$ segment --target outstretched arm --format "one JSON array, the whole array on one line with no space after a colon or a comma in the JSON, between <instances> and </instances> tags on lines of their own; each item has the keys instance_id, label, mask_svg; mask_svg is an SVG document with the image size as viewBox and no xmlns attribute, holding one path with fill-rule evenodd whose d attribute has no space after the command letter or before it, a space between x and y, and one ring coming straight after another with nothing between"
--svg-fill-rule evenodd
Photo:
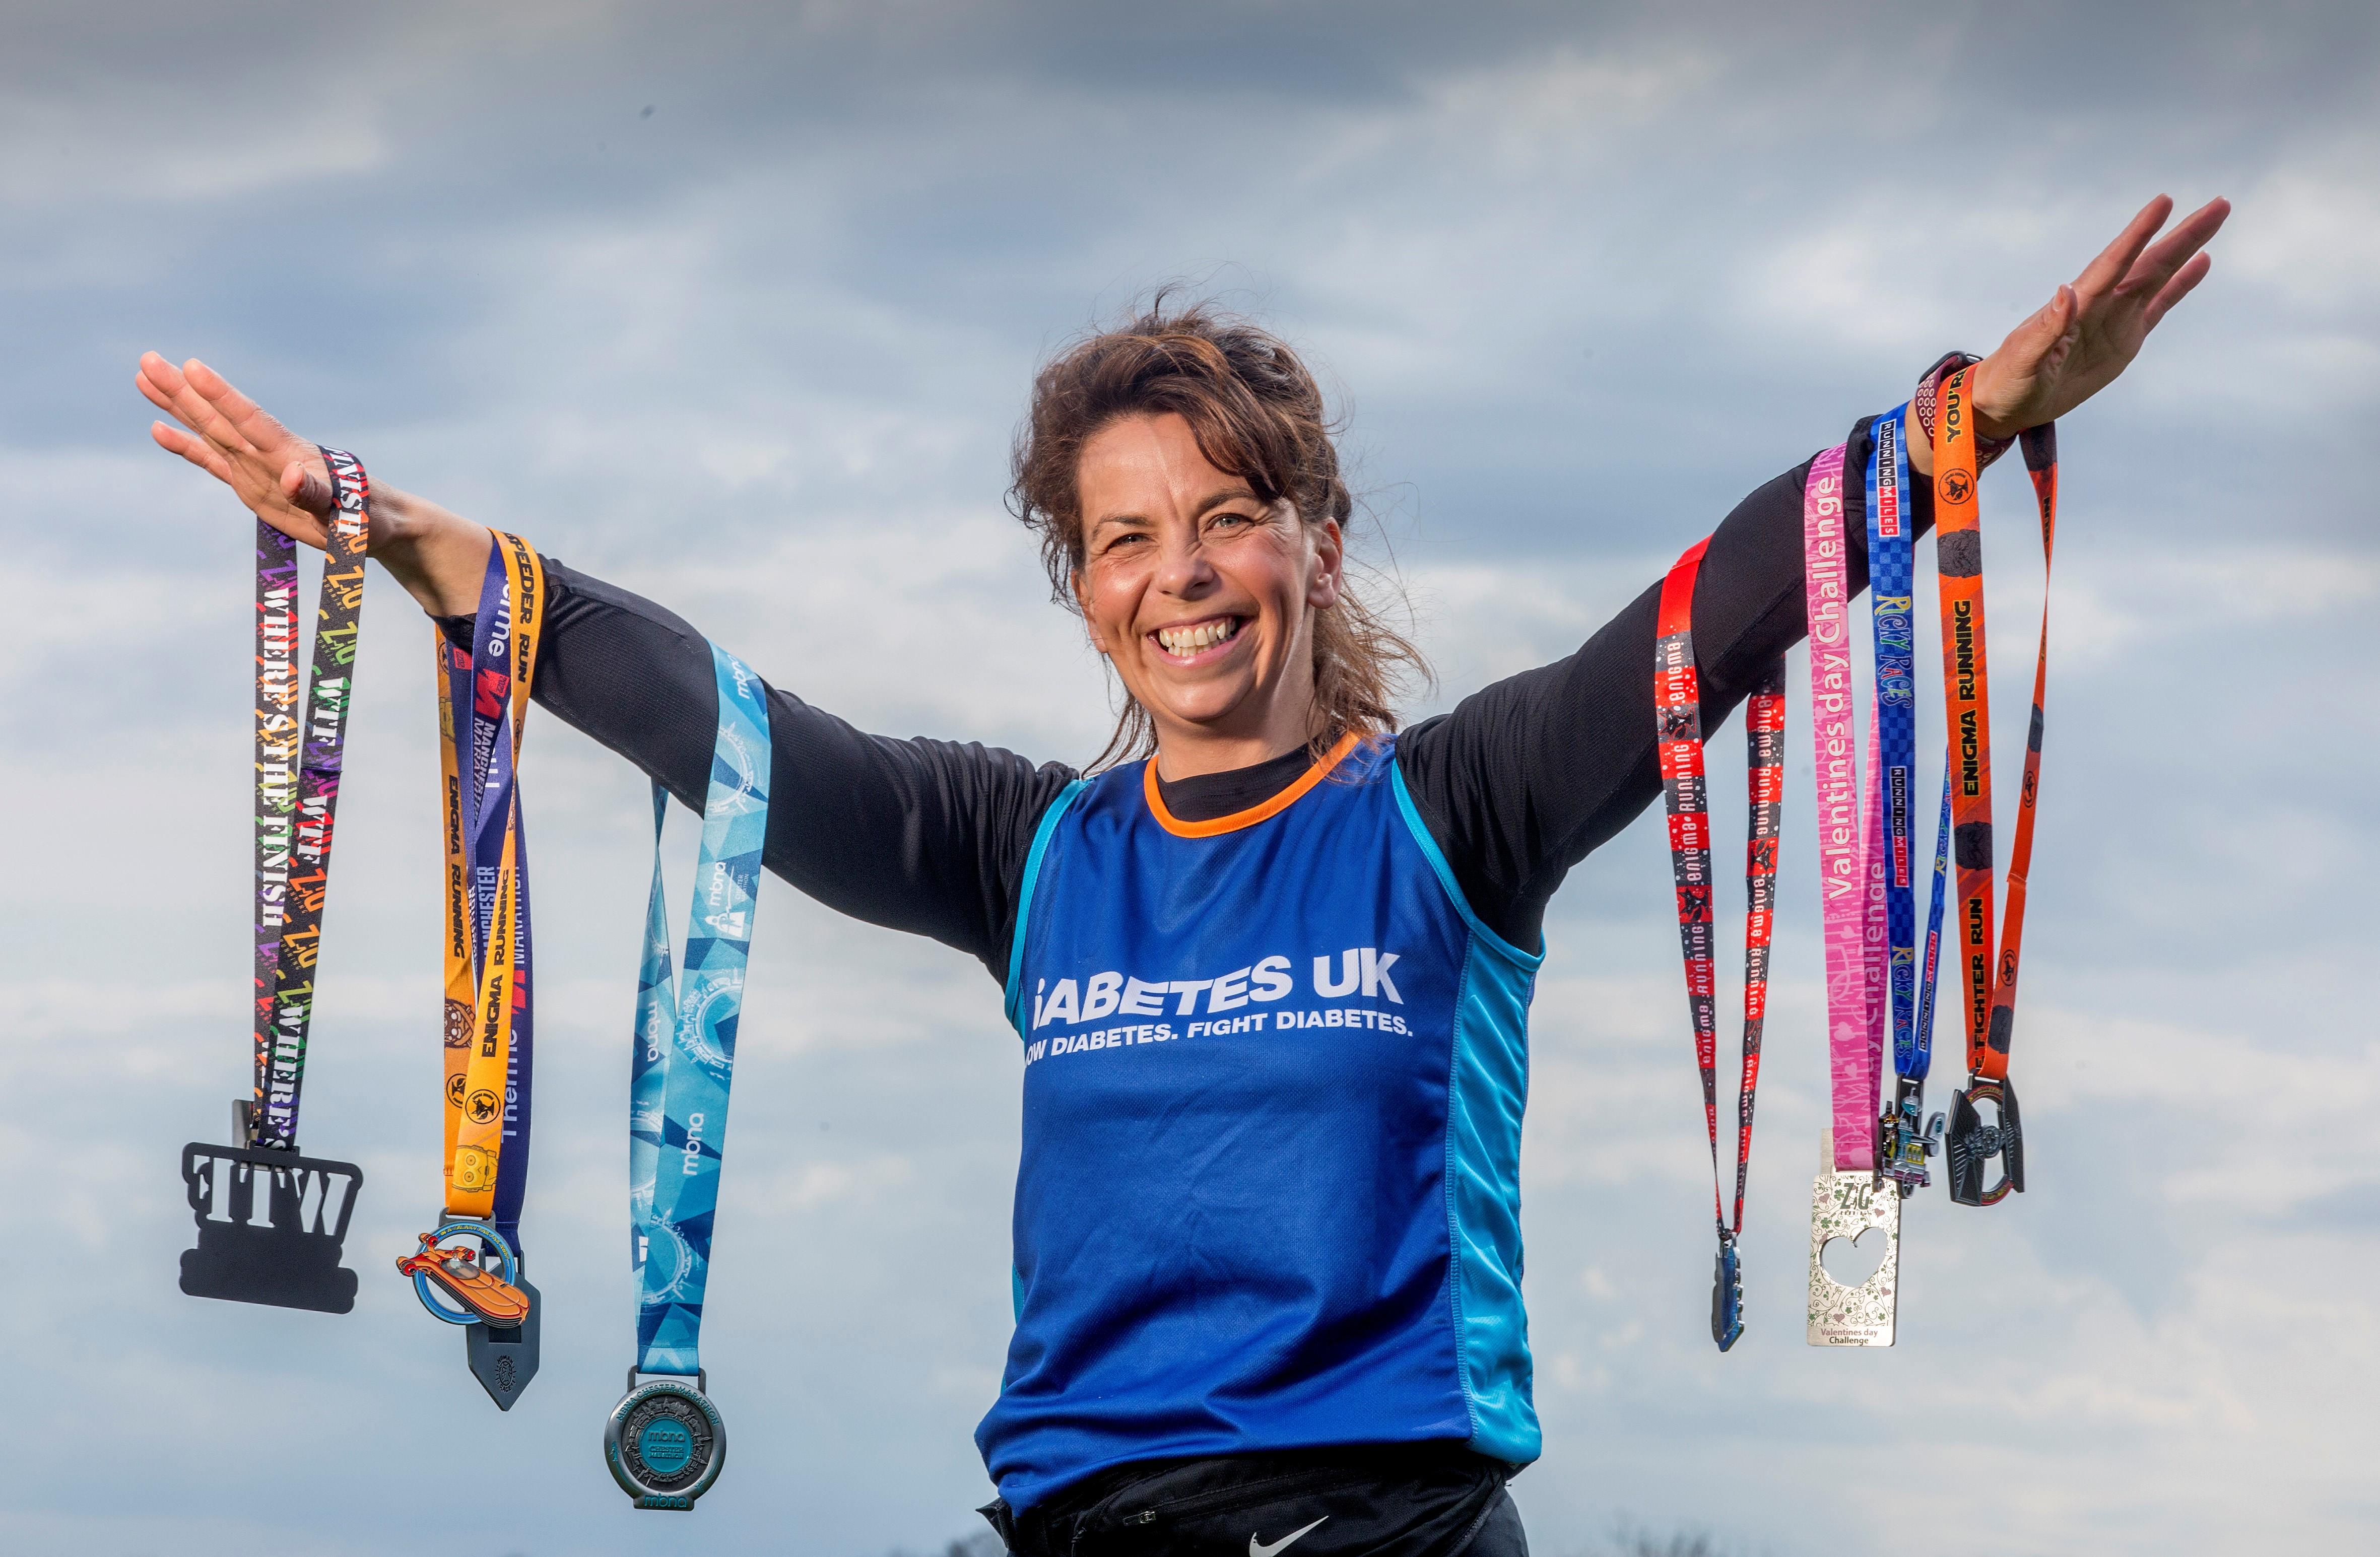
<instances>
[{"instance_id":1,"label":"outstretched arm","mask_svg":"<svg viewBox=\"0 0 2380 1557\"><path fill-rule=\"evenodd\" d=\"M1532 951L1539 946L1544 909L1570 868L1628 825L1658 797L1652 676L1658 579L1570 657L1496 683L1405 735L1399 758L1415 802L1477 914L1507 939ZM2064 285L1973 370L1979 436L2001 439L2064 415L2114 380L2137 355L2149 331L2206 275L2210 260L2201 251L2229 214L2228 201L2214 200L2153 244L2173 204L2162 196L2146 206L2070 285ZM1801 516L1806 462L1752 492L1715 531L1696 584L1694 635L1706 730L1717 730L1765 666L1806 634ZM1855 594L1866 585L1863 485L1845 482L1849 585ZM1869 424L1863 419L1849 437L1846 470L1864 468ZM1930 484L1921 481L1912 496L1919 531L1931 525ZM1913 435L1908 448L1920 475L1931 476L1931 447Z\"/></svg>"},{"instance_id":2,"label":"outstretched arm","mask_svg":"<svg viewBox=\"0 0 2380 1557\"><path fill-rule=\"evenodd\" d=\"M1002 980L1018 874L1041 809L1075 775L977 744L890 739L868 734L783 691L768 690L773 754L766 865L827 906L870 922L928 936L972 955ZM708 792L717 696L708 640L680 618L649 601L548 561L547 617L535 686L536 702L633 763L698 812ZM177 369L152 353L143 357L136 382L143 395L176 419L152 425L155 441L225 482L258 517L302 543L322 548L332 493L320 453L199 361ZM373 482L369 550L433 618L464 622L476 610L491 543L491 531L434 503Z\"/></svg>"},{"instance_id":3,"label":"outstretched arm","mask_svg":"<svg viewBox=\"0 0 2380 1557\"><path fill-rule=\"evenodd\" d=\"M867 922L929 937L978 959L996 980L1005 980L1009 934L1022 867L1042 811L1075 774L981 744L871 735L783 690L763 686L771 729L771 804L764 852L767 868L825 905ZM666 609L548 559L549 613L535 690L538 704L634 764L698 812L708 790L716 722L716 690L710 646L702 634Z\"/></svg>"}]
</instances>

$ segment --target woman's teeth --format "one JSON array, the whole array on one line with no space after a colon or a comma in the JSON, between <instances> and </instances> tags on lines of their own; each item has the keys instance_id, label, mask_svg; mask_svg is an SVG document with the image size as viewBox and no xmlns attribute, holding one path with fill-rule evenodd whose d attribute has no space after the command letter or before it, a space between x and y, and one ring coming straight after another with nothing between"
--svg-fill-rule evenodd
<instances>
[{"instance_id":1,"label":"woman's teeth","mask_svg":"<svg viewBox=\"0 0 2380 1557\"><path fill-rule=\"evenodd\" d=\"M1177 656L1189 656L1234 636L1240 626L1240 620L1234 617L1217 620L1188 626L1159 629L1156 634L1160 644L1168 652Z\"/></svg>"}]
</instances>

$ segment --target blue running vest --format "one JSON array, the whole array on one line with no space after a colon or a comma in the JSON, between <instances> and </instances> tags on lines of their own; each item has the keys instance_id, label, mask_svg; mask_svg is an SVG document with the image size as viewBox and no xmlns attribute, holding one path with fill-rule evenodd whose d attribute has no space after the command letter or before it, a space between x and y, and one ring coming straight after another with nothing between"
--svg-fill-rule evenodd
<instances>
[{"instance_id":1,"label":"blue running vest","mask_svg":"<svg viewBox=\"0 0 2380 1557\"><path fill-rule=\"evenodd\" d=\"M1041 818L1024 876L1007 987L1007 1014L1025 1043L1022 1153L1014 1221L1016 1323L1000 1397L976 1436L1002 1495L1019 1511L1120 1463L1328 1445L1451 1440L1515 1465L1540 1453L1522 1298L1517 1168L1526 1079L1526 1015L1540 959L1512 947L1475 919L1407 793L1389 738L1346 742L1272 802L1217 821L1184 824L1166 815L1147 764L1070 785Z\"/></svg>"}]
</instances>

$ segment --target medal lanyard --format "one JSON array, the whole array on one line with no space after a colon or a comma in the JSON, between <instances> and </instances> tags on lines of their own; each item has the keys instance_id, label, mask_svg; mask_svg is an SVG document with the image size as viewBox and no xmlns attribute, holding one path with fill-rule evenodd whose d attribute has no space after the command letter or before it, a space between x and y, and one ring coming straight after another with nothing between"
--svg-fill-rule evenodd
<instances>
[{"instance_id":1,"label":"medal lanyard","mask_svg":"<svg viewBox=\"0 0 2380 1557\"><path fill-rule=\"evenodd\" d=\"M2054 550L2058 471L2054 423L2026 431L2022 440L2027 468L2034 487L2045 549L2045 598L2028 739L1998 958L1995 963L1993 938L1993 834L1988 680L1977 487L1978 465L1969 394L1971 368L1961 367L1943 382L1935 436L1935 491L1948 748L1946 760L1959 916L1954 927L1965 1004L1970 1087L1956 1095L1949 1140L1952 1198L1961 1203L1991 1204L2023 1188L2021 1126L2008 1073L2026 892L2036 807L2047 656L2047 575ZM1981 1180L1992 1155L2003 1158L2003 1178L1987 1189ZM1984 1127L1975 1104L1997 1104L1999 1124Z\"/></svg>"},{"instance_id":2,"label":"medal lanyard","mask_svg":"<svg viewBox=\"0 0 2380 1557\"><path fill-rule=\"evenodd\" d=\"M653 786L655 847L630 1069L629 1146L632 1266L639 1272L636 1358L604 1433L606 1466L637 1508L686 1511L714 1484L724 1464L724 1419L709 1397L698 1349L743 989L767 827L771 732L758 679L744 664L712 645L718 720L690 909L683 976L673 976L661 850L668 797L658 781Z\"/></svg>"},{"instance_id":3,"label":"medal lanyard","mask_svg":"<svg viewBox=\"0 0 2380 1557\"><path fill-rule=\"evenodd\" d=\"M518 1225L528 1174L533 1053L528 874L516 768L541 632L545 591L540 557L516 536L493 531L469 646L460 649L434 634L439 714L442 832L445 856L443 1019L444 1189L441 1221L398 1265L432 1317L466 1328L467 1361L495 1404L508 1411L538 1370L540 1306L538 1292L525 1278Z\"/></svg>"},{"instance_id":4,"label":"medal lanyard","mask_svg":"<svg viewBox=\"0 0 2380 1557\"><path fill-rule=\"evenodd\" d=\"M1881 980L1869 947L1872 934L1879 931L1871 887L1877 874L1870 821L1875 785L1862 783L1854 707L1857 682L1851 637L1843 518L1844 449L1840 446L1815 460L1804 490L1804 554L1828 1035L1834 1161L1847 1169L1875 1165Z\"/></svg>"},{"instance_id":5,"label":"medal lanyard","mask_svg":"<svg viewBox=\"0 0 2380 1557\"><path fill-rule=\"evenodd\" d=\"M368 537L369 477L352 453L323 448L334 503L328 525L309 682L301 704L296 671L298 572L293 540L259 519L256 572L254 1098L248 1117L248 1145L296 1153L297 1133L359 625Z\"/></svg>"},{"instance_id":6,"label":"medal lanyard","mask_svg":"<svg viewBox=\"0 0 2380 1557\"><path fill-rule=\"evenodd\" d=\"M698 1342L746 968L767 822L771 734L756 676L736 658L712 646L719 714L681 978L673 978L660 853L667 794L654 784L655 860L640 978L630 1087L630 1167L633 1257L641 1273L636 1372L699 1376Z\"/></svg>"},{"instance_id":7,"label":"medal lanyard","mask_svg":"<svg viewBox=\"0 0 2380 1557\"><path fill-rule=\"evenodd\" d=\"M493 1225L519 1255L518 1223L527 1177L533 1051L528 884L516 766L542 626L542 561L520 537L497 532L493 537L469 649L458 649L437 634L442 799L445 851L444 1021L445 1215Z\"/></svg>"},{"instance_id":8,"label":"medal lanyard","mask_svg":"<svg viewBox=\"0 0 2380 1557\"><path fill-rule=\"evenodd\" d=\"M1883 1166L1905 1198L1930 1181L1925 1165L1937 1143L1923 1121L1923 1092L1931 1060L1931 1003L1941 915L1942 862L1948 822L1937 835L1937 853L1923 984L1918 975L1914 893L1913 801L1916 771L1916 708L1913 628L1913 520L1909 511L1911 474L1906 447L1908 404L1874 421L1865 478L1867 546L1875 650L1874 725L1878 773L1870 782L1884 887L1888 1027L1897 1086L1879 1125Z\"/></svg>"},{"instance_id":9,"label":"medal lanyard","mask_svg":"<svg viewBox=\"0 0 2380 1557\"><path fill-rule=\"evenodd\" d=\"M1715 909L1698 677L1690 623L1694 585L1708 541L1691 547L1666 575L1659 597L1655 670L1658 767L1666 803L1682 948L1713 1165L1715 1214L1718 1241L1712 1312L1714 1340L1726 1352L1742 1334L1740 1252L1774 918L1776 866L1783 788L1784 670L1780 660L1763 670L1746 703L1749 812L1745 877L1747 899L1743 1022L1739 1081L1735 1191L1731 1221L1721 1186L1716 1083Z\"/></svg>"},{"instance_id":10,"label":"medal lanyard","mask_svg":"<svg viewBox=\"0 0 2380 1557\"><path fill-rule=\"evenodd\" d=\"M1878 812L1883 824L1878 842L1883 853L1888 952L1888 1018L1896 1071L1923 1079L1926 1058L1915 1046L1914 1007L1916 987L1912 814L1915 749L1914 661L1912 630L1912 527L1905 510L1909 471L1904 443L1905 404L1875 422L1866 476L1866 517L1875 656L1875 738L1879 753Z\"/></svg>"},{"instance_id":11,"label":"medal lanyard","mask_svg":"<svg viewBox=\"0 0 2380 1557\"><path fill-rule=\"evenodd\" d=\"M1821 1171L1814 1184L1807 1340L1816 1346L1890 1346L1895 1334L1900 1197L1882 1189L1877 1174L1878 1092L1884 1032L1890 1020L1888 972L1890 936L1880 781L1885 770L1876 738L1882 705L1871 704L1869 742L1862 763L1854 711L1857 685L1851 631L1844 513L1847 448L1839 446L1814 460L1804 491L1804 560L1829 1059L1830 1122L1822 1138ZM1871 1227L1885 1232L1885 1249L1876 1273L1856 1288L1839 1285L1823 1268L1823 1250L1836 1237L1856 1240Z\"/></svg>"},{"instance_id":12,"label":"medal lanyard","mask_svg":"<svg viewBox=\"0 0 2380 1557\"><path fill-rule=\"evenodd\" d=\"M297 1138L362 605L370 489L367 475L352 453L323 448L332 494L310 678L301 690L297 666L298 573L294 541L260 519L255 542L252 1090L235 1101L232 1145L188 1143L180 1171L197 1226L197 1245L181 1255L180 1287L190 1296L333 1313L351 1312L358 1282L339 1258L363 1175L356 1165L299 1155Z\"/></svg>"}]
</instances>

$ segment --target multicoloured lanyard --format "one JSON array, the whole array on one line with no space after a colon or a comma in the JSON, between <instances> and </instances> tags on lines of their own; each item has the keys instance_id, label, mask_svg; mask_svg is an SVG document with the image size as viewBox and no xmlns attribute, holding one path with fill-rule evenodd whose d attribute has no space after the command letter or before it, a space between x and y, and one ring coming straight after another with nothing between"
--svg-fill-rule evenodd
<instances>
[{"instance_id":1,"label":"multicoloured lanyard","mask_svg":"<svg viewBox=\"0 0 2380 1557\"><path fill-rule=\"evenodd\" d=\"M1707 539L1691 547L1666 575L1659 598L1655 664L1655 691L1658 763L1667 811L1681 941L1711 1152L1718 1244L1712 1302L1712 1336L1724 1353L1742 1331L1740 1252L1774 918L1776 869L1783 791L1784 669L1781 659L1763 670L1746 703L1749 807L1746 871L1747 909L1743 1021L1739 1084L1735 1194L1731 1222L1721 1189L1716 1084L1715 913L1698 676L1691 628L1693 597Z\"/></svg>"},{"instance_id":2,"label":"multicoloured lanyard","mask_svg":"<svg viewBox=\"0 0 2380 1557\"><path fill-rule=\"evenodd\" d=\"M1814 1187L1807 1340L1821 1346L1891 1345L1898 1259L1899 1196L1880 1189L1876 1169L1877 1094L1886 996L1883 956L1888 931L1878 822L1876 747L1870 746L1864 784L1855 719L1857 683L1851 632L1843 516L1845 448L1839 446L1813 461L1804 493L1804 555L1832 1116L1822 1137L1821 1171ZM1823 1250L1837 1237L1855 1240L1871 1226L1884 1229L1888 1246L1876 1273L1855 1289L1835 1282L1823 1269Z\"/></svg>"},{"instance_id":3,"label":"multicoloured lanyard","mask_svg":"<svg viewBox=\"0 0 2380 1557\"><path fill-rule=\"evenodd\" d=\"M259 521L256 729L257 766L256 902L256 1085L250 1145L295 1153L323 910L325 906L355 658L358 644L368 531L369 480L359 462L345 452L322 449L334 493L302 727L296 718L294 597L297 577L293 540ZM289 766L298 757L293 789Z\"/></svg>"},{"instance_id":4,"label":"multicoloured lanyard","mask_svg":"<svg viewBox=\"0 0 2380 1557\"><path fill-rule=\"evenodd\" d=\"M299 1157L297 1139L360 621L369 537L369 478L354 454L322 447L333 495L309 682L301 700L296 667L298 638L295 541L259 519L255 569L253 1086L251 1097L236 1103L233 1146L186 1145L181 1171L200 1230L199 1246L183 1256L182 1289L192 1295L336 1312L351 1310L357 1277L338 1265L339 1251L362 1175L354 1165ZM268 1188L268 1203L260 1221L255 1190Z\"/></svg>"},{"instance_id":5,"label":"multicoloured lanyard","mask_svg":"<svg viewBox=\"0 0 2380 1557\"><path fill-rule=\"evenodd\" d=\"M681 978L673 976L661 851L668 796L654 783L655 847L630 1074L631 1260L640 1273L637 1358L605 1432L606 1459L615 1479L638 1508L686 1510L716 1481L724 1459L723 1420L708 1395L698 1346L746 969L767 827L771 733L758 679L742 662L713 646L718 721Z\"/></svg>"},{"instance_id":6,"label":"multicoloured lanyard","mask_svg":"<svg viewBox=\"0 0 2380 1557\"><path fill-rule=\"evenodd\" d=\"M445 859L443 1031L445 1186L441 1221L398 1265L433 1317L470 1328L467 1353L473 1370L499 1406L508 1410L538 1368L537 1293L525 1280L518 1225L528 1171L533 1051L528 878L516 767L541 631L545 590L539 555L516 536L494 533L469 646L461 648L434 634L441 742L441 805Z\"/></svg>"},{"instance_id":7,"label":"multicoloured lanyard","mask_svg":"<svg viewBox=\"0 0 2380 1557\"><path fill-rule=\"evenodd\" d=\"M2022 1127L2014 1091L2008 1076L2024 906L2036 807L2047 656L2047 576L2054 548L2058 471L2054 423L2026 431L2022 441L2039 511L2045 549L2045 601L2017 828L2011 848L2009 893L1997 964L1993 947L1993 833L1988 679L1977 486L1978 463L1968 393L1972 368L1961 367L1942 385L1935 433L1935 490L1952 843L1960 911L1956 925L1967 1019L1969 1087L1955 1093L1946 1141L1951 1198L1959 1203L1987 1206L2024 1189ZM1987 1188L1984 1178L1995 1155L2001 1161L2001 1178ZM1997 1121L1985 1125L1978 1105L1993 1106Z\"/></svg>"}]
</instances>

